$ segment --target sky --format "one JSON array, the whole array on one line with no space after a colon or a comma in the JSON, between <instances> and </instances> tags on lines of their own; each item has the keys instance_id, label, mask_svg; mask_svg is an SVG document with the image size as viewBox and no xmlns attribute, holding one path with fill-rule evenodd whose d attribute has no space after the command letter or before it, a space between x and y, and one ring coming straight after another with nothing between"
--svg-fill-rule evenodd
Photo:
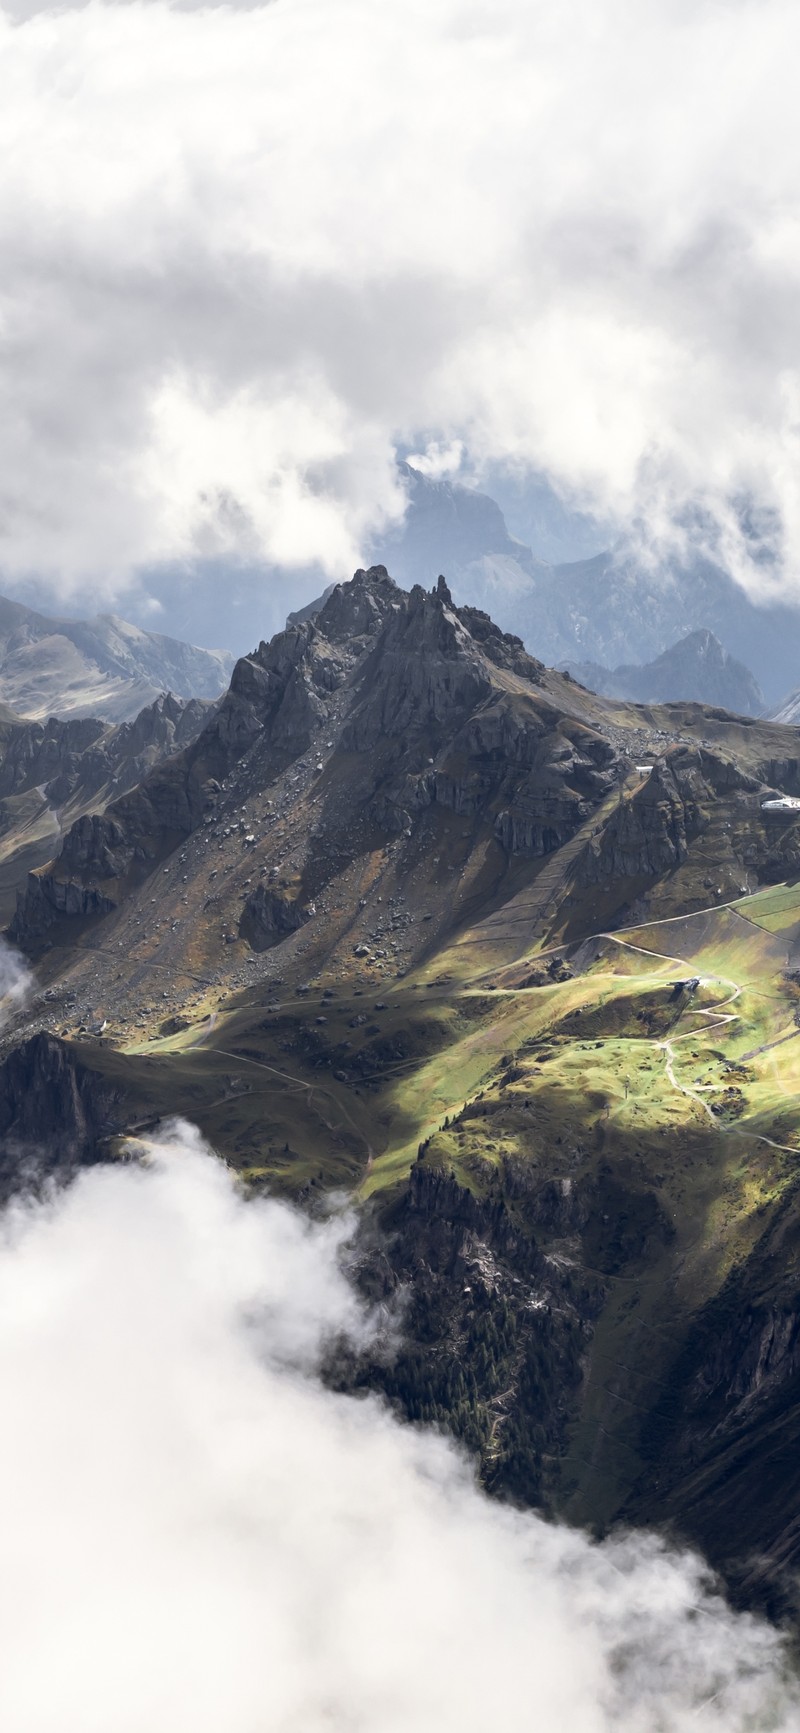
<instances>
[{"instance_id":1,"label":"sky","mask_svg":"<svg viewBox=\"0 0 800 1733\"><path fill-rule=\"evenodd\" d=\"M236 571L302 570L342 579L360 562L371 537L403 516L394 451L413 449L432 472L547 474L562 497L663 546L693 530L753 592L800 596L800 222L795 70L800 54L800 14L793 0L435 0L280 0L238 7L103 0L43 7L30 0L0 5L0 251L0 584L66 601L119 606L136 597L154 616L177 571L232 593Z\"/></svg>"},{"instance_id":2,"label":"sky","mask_svg":"<svg viewBox=\"0 0 800 1733\"><path fill-rule=\"evenodd\" d=\"M606 1733L799 1733L800 1699L776 1631L731 1611L708 1589L700 1562L640 1534L594 1546L583 1535L489 1501L475 1486L468 1465L442 1437L398 1423L377 1401L332 1394L319 1377L325 1351L335 1333L361 1344L381 1333L390 1345L397 1321L366 1313L341 1269L351 1224L345 1216L314 1223L274 1201L244 1201L233 1177L186 1124L177 1124L129 1164L85 1170L71 1187L37 1201L16 1200L0 1217L0 1372L4 1417L0 1435L0 1722L17 1733L343 1733Z\"/></svg>"}]
</instances>

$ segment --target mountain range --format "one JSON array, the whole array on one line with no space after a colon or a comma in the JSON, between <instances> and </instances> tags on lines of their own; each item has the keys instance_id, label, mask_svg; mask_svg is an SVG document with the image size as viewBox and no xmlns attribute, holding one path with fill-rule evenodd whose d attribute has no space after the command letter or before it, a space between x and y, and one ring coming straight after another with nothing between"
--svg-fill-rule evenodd
<instances>
[{"instance_id":1,"label":"mountain range","mask_svg":"<svg viewBox=\"0 0 800 1733\"><path fill-rule=\"evenodd\" d=\"M566 665L574 678L591 689L606 696L623 698L635 702L668 702L677 698L718 705L743 715L760 716L767 710L764 695L750 671L727 652L713 633L707 630L698 630L681 639L647 665L623 665L611 670L593 663L570 663ZM792 720L788 715L775 715L776 720Z\"/></svg>"},{"instance_id":2,"label":"mountain range","mask_svg":"<svg viewBox=\"0 0 800 1733\"><path fill-rule=\"evenodd\" d=\"M551 563L510 533L499 505L486 495L448 479L433 480L407 465L401 466L409 501L407 516L398 530L374 543L373 558L385 561L403 582L428 584L443 570L458 601L488 610L503 628L519 635L533 654L554 665L590 663L607 667L649 664L681 639L698 632L711 632L729 653L751 671L770 704L776 704L796 685L800 663L800 609L782 603L758 604L720 566L701 556L661 559L621 538L611 547L578 561Z\"/></svg>"},{"instance_id":3,"label":"mountain range","mask_svg":"<svg viewBox=\"0 0 800 1733\"><path fill-rule=\"evenodd\" d=\"M595 693L536 658L480 608L456 603L446 581L404 589L379 565L332 589L319 608L238 660L223 699L208 708L160 707L137 737L104 731L78 752L75 735L22 735L12 719L2 740L7 858L19 890L9 933L35 970L29 1003L10 1014L0 1050L0 1180L5 1195L43 1178L67 1181L80 1164L146 1155L150 1132L175 1112L192 1119L253 1191L270 1190L313 1212L347 1191L360 1224L351 1258L365 1295L403 1298L403 1338L393 1357L366 1350L337 1356L328 1377L341 1388L380 1391L402 1417L434 1423L460 1438L490 1491L603 1530L615 1522L657 1524L702 1546L738 1598L778 1614L797 1609L800 1290L800 1118L800 734L796 728L696 702L635 702ZM26 800L42 790L57 821L32 871L25 857Z\"/></svg>"},{"instance_id":4,"label":"mountain range","mask_svg":"<svg viewBox=\"0 0 800 1733\"><path fill-rule=\"evenodd\" d=\"M167 690L180 697L215 699L225 690L234 660L228 651L208 651L137 627L110 613L81 620L51 617L4 597L0 597L0 701L18 714L39 721L49 716L101 718L113 722L130 721Z\"/></svg>"},{"instance_id":5,"label":"mountain range","mask_svg":"<svg viewBox=\"0 0 800 1733\"><path fill-rule=\"evenodd\" d=\"M710 631L730 655L750 670L771 708L797 687L800 664L800 608L750 597L719 565L695 552L660 554L643 538L635 539L563 502L542 478L519 478L495 466L486 472L485 491L452 478L427 475L406 459L399 466L408 506L402 523L374 537L366 551L372 563L384 563L404 584L429 587L443 571L458 603L483 608L505 629L521 636L530 652L551 665L593 664L606 668L647 665L694 632ZM323 568L208 560L191 570L165 569L142 581L140 595L128 598L134 617L149 628L155 602L163 631L197 645L217 646L222 630L226 649L241 654L249 649L255 620L267 636L280 629L288 614L301 614L332 582ZM158 670L151 679L184 695L214 696L208 688L176 683Z\"/></svg>"}]
</instances>

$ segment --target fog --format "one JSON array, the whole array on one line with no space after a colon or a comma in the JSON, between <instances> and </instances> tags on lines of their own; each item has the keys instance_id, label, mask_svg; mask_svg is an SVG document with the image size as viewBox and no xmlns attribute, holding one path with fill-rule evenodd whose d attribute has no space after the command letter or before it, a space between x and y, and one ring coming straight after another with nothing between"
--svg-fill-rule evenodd
<instances>
[{"instance_id":1,"label":"fog","mask_svg":"<svg viewBox=\"0 0 800 1733\"><path fill-rule=\"evenodd\" d=\"M24 957L4 939L0 936L0 1031L12 1014L21 1007L32 988L33 976Z\"/></svg>"},{"instance_id":2,"label":"fog","mask_svg":"<svg viewBox=\"0 0 800 1733\"><path fill-rule=\"evenodd\" d=\"M800 533L797 307L800 256L795 71L800 45L800 13L790 0L565 0L409 0L400 8L362 0L282 0L264 6L171 6L159 0L51 6L8 0L1 9L0 331L0 583L46 580L55 598L115 599L146 589L157 605L160 572L272 561L341 578L354 570L372 534L403 515L393 452L406 441L435 472L464 450L477 480L488 464L549 474L565 499L631 525L649 547L690 523L751 589L796 592Z\"/></svg>"},{"instance_id":3,"label":"fog","mask_svg":"<svg viewBox=\"0 0 800 1733\"><path fill-rule=\"evenodd\" d=\"M302 1733L484 1733L493 1725L515 1733L690 1733L800 1728L800 1705L776 1634L708 1594L699 1562L640 1536L597 1547L576 1533L490 1502L475 1488L468 1466L444 1440L400 1424L375 1402L332 1394L319 1379L319 1363L333 1332L364 1342L378 1325L361 1307L339 1266L348 1218L312 1224L276 1202L244 1202L230 1174L188 1126L176 1125L158 1146L137 1146L147 1163L88 1170L66 1191L7 1209L0 1234L0 1368L5 1413L0 1435L0 1720L13 1733Z\"/></svg>"}]
</instances>

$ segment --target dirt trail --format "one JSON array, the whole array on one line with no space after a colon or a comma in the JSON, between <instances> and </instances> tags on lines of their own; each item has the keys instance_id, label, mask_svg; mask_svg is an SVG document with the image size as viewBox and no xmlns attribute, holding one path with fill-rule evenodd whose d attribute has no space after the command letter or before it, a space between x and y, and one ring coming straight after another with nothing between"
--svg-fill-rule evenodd
<instances>
[{"instance_id":1,"label":"dirt trail","mask_svg":"<svg viewBox=\"0 0 800 1733\"><path fill-rule=\"evenodd\" d=\"M370 1172L374 1162L374 1151L362 1128L358 1126L343 1103L330 1091L316 1084L308 1083L263 1062L254 1060L246 1056L225 1050L215 1046L208 1050L229 1058L238 1064L248 1064L276 1076L289 1084L296 1090L305 1092L310 1106L315 1094L326 1098L333 1103L334 1108L364 1146L367 1152L366 1174ZM337 1128L320 1111L320 1117L332 1135L336 1135Z\"/></svg>"},{"instance_id":2,"label":"dirt trail","mask_svg":"<svg viewBox=\"0 0 800 1733\"><path fill-rule=\"evenodd\" d=\"M799 1152L796 1147L783 1145L763 1134L722 1125L700 1091L713 1091L718 1087L714 1085L689 1087L679 1082L674 1073L675 1049L677 1043L697 1036L698 1031L693 1029L671 1040L653 1042L654 1047L665 1054L665 1073L672 1087L680 1094L692 1100L701 1108L716 1131L720 1134L763 1143L779 1151L797 1156ZM724 1006L735 1003L742 993L742 986L730 978L708 973L700 977L701 983L715 981L732 989L729 996L716 1007L694 1010L694 1016L709 1018L711 1030L739 1020L739 1013L723 1011ZM677 959L670 955L647 950L622 939L616 934L608 933L597 936L613 940L626 948L660 959L669 964L679 963L682 968L686 966L684 959Z\"/></svg>"}]
</instances>

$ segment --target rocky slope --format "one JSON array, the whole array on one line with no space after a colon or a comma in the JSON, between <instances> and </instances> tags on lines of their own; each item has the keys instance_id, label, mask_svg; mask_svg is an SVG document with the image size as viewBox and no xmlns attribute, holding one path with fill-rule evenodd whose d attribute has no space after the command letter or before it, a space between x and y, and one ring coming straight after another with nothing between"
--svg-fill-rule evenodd
<instances>
[{"instance_id":1,"label":"rocky slope","mask_svg":"<svg viewBox=\"0 0 800 1733\"><path fill-rule=\"evenodd\" d=\"M65 836L55 867L31 879L11 932L16 941L29 944L46 935L64 912L66 883L76 888L72 899L86 912L77 891L103 889L103 907L123 900L177 845L205 827L253 851L247 866L278 872L283 889L293 882L274 863L272 800L261 815L258 835L237 818L230 778L241 773L261 798L286 775L298 793L315 792L296 812L305 833L296 843L293 870L307 905L365 849L368 837L412 837L427 812L453 813L509 857L540 858L567 840L623 774L616 749L579 714L586 706L569 682L547 673L522 647L475 610L456 610L443 579L434 592L400 590L380 567L335 590L315 619L298 623L236 664L229 692L194 742L100 814L81 817ZM287 785L278 794L279 812L286 812Z\"/></svg>"},{"instance_id":2,"label":"rocky slope","mask_svg":"<svg viewBox=\"0 0 800 1733\"><path fill-rule=\"evenodd\" d=\"M105 804L121 792L136 786L161 759L168 756L198 735L212 707L202 700L180 700L168 694L159 697L132 721L113 726L92 718L39 722L20 719L0 720L0 911L7 910L9 896L13 907L14 889L28 868L51 857L60 842L61 832L82 813Z\"/></svg>"}]
</instances>

